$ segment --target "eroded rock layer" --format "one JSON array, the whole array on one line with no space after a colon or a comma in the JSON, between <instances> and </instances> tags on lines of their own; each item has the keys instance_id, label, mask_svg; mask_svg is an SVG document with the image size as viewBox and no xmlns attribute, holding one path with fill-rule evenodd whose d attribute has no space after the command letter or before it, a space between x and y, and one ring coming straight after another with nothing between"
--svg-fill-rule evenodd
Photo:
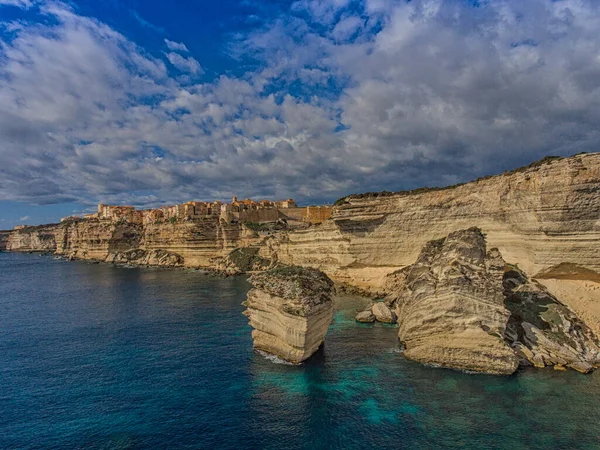
<instances>
[{"instance_id":1,"label":"eroded rock layer","mask_svg":"<svg viewBox=\"0 0 600 450\"><path fill-rule=\"evenodd\" d=\"M55 233L56 229L56 225L43 225L41 226L29 227L19 230L12 231L7 237L5 245L6 250L11 251L23 251L46 252L50 252L55 251L56 247Z\"/></svg>"},{"instance_id":2,"label":"eroded rock layer","mask_svg":"<svg viewBox=\"0 0 600 450\"><path fill-rule=\"evenodd\" d=\"M507 340L522 358L536 367L554 366L559 368L568 367L581 372L588 372L600 365L600 343L593 332L577 315L574 311L547 291L545 287L538 282L529 280L525 274L515 267L509 267L504 275L503 282L506 308L511 312L506 334Z\"/></svg>"},{"instance_id":3,"label":"eroded rock layer","mask_svg":"<svg viewBox=\"0 0 600 450\"><path fill-rule=\"evenodd\" d=\"M285 360L295 363L300 363L315 353L322 344L333 316L333 282L323 273L315 269L283 266L250 277L250 281L254 288L248 292L245 313L249 320L249 324L254 328L252 335L254 348L273 354Z\"/></svg>"}]
</instances>

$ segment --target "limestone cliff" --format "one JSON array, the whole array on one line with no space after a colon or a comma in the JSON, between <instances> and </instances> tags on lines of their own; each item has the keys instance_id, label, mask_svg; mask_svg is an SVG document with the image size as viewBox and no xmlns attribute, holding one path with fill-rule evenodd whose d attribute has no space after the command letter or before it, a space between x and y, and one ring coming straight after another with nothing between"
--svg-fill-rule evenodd
<instances>
[{"instance_id":1,"label":"limestone cliff","mask_svg":"<svg viewBox=\"0 0 600 450\"><path fill-rule=\"evenodd\" d=\"M269 243L281 262L319 268L334 279L377 291L381 289L387 274L413 263L425 242L442 237L453 231L477 226L486 233L489 246L498 248L507 261L516 263L530 275L564 262L578 264L596 272L600 270L600 153L579 155L562 159L547 159L518 170L453 187L441 189L423 189L407 192L352 195L338 201L333 210L332 219L319 226L280 234Z\"/></svg>"},{"instance_id":2,"label":"limestone cliff","mask_svg":"<svg viewBox=\"0 0 600 450\"><path fill-rule=\"evenodd\" d=\"M250 245L260 240L257 234L238 223L229 223L221 221L217 218L210 218L202 220L158 223L144 225L121 221L100 220L96 219L66 221L58 224L27 228L10 232L6 241L6 249L10 251L51 251L62 256L73 258L147 265L156 265L198 267L212 267L214 259L224 257L235 248Z\"/></svg>"},{"instance_id":3,"label":"limestone cliff","mask_svg":"<svg viewBox=\"0 0 600 450\"><path fill-rule=\"evenodd\" d=\"M50 252L54 251L56 247L55 234L56 225L44 225L40 226L33 226L24 228L19 230L15 230L10 233L6 241L6 250L11 251L22 251L26 252L30 251L39 252Z\"/></svg>"},{"instance_id":4,"label":"limestone cliff","mask_svg":"<svg viewBox=\"0 0 600 450\"><path fill-rule=\"evenodd\" d=\"M11 233L11 231L4 231L0 230L0 251L6 250L7 244L8 239Z\"/></svg>"},{"instance_id":5,"label":"limestone cliff","mask_svg":"<svg viewBox=\"0 0 600 450\"><path fill-rule=\"evenodd\" d=\"M199 220L145 225L140 243L140 248L151 250L162 249L180 255L184 260L185 267L215 267L215 258L224 257L234 249L238 247L245 247L256 243L259 239L256 233L244 227L239 223L222 221L214 217Z\"/></svg>"},{"instance_id":6,"label":"limestone cliff","mask_svg":"<svg viewBox=\"0 0 600 450\"><path fill-rule=\"evenodd\" d=\"M518 360L514 352L504 340L505 331L510 314L504 305L502 286L504 263L500 254L496 249L487 251L484 237L479 229L474 228L451 233L445 238L427 243L415 263L389 277L391 296L385 301L396 306L399 328L399 339L405 345L405 357L427 364L437 364L445 367L486 373L509 374L515 371L518 366Z\"/></svg>"},{"instance_id":7,"label":"limestone cliff","mask_svg":"<svg viewBox=\"0 0 600 450\"><path fill-rule=\"evenodd\" d=\"M314 269L284 266L251 276L250 281L254 288L248 293L245 313L249 319L249 323L254 329L252 333L254 348L267 352L294 363L300 363L315 353L322 344L333 316L333 282L323 273Z\"/></svg>"}]
</instances>

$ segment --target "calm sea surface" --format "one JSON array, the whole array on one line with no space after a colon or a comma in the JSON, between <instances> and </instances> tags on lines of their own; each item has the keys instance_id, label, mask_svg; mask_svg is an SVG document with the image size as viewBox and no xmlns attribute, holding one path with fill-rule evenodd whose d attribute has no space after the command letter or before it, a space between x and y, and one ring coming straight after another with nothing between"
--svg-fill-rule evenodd
<instances>
[{"instance_id":1,"label":"calm sea surface","mask_svg":"<svg viewBox=\"0 0 600 450\"><path fill-rule=\"evenodd\" d=\"M403 359L398 350L395 327L356 324L352 316L363 300L341 298L323 350L307 364L299 367L275 363L252 351L250 331L241 304L250 285L242 278L214 279L193 271L138 269L67 262L37 255L0 253L0 449L85 449L196 448L219 449L392 449L600 449L600 372L589 375L548 370L526 370L513 377L478 376L421 366Z\"/></svg>"}]
</instances>

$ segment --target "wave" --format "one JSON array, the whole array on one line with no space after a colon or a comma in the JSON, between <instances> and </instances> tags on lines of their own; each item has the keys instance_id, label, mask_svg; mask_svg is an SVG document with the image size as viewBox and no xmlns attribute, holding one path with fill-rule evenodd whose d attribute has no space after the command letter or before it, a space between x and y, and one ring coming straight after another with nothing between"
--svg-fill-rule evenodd
<instances>
[{"instance_id":1,"label":"wave","mask_svg":"<svg viewBox=\"0 0 600 450\"><path fill-rule=\"evenodd\" d=\"M278 356L265 352L261 350L256 350L257 352L258 353L266 359L276 364L289 365L293 366L294 364L290 362L280 358Z\"/></svg>"}]
</instances>

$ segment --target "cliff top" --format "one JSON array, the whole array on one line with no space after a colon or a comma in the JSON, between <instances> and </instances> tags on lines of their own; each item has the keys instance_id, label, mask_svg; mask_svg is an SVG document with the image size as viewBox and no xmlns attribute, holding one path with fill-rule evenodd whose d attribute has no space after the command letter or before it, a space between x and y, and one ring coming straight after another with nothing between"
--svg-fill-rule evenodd
<instances>
[{"instance_id":1,"label":"cliff top","mask_svg":"<svg viewBox=\"0 0 600 450\"><path fill-rule=\"evenodd\" d=\"M484 176L471 181L440 187L423 187L411 190L404 190L392 192L391 191L369 192L358 194L351 194L335 201L333 206L342 206L347 200L395 196L404 196L415 195L429 192L449 190L464 185L498 177L507 176L519 173L536 170L543 166L559 161L572 158L583 155L592 155L597 154L583 152L570 157L552 156L548 156L524 166L509 170L499 174Z\"/></svg>"}]
</instances>

